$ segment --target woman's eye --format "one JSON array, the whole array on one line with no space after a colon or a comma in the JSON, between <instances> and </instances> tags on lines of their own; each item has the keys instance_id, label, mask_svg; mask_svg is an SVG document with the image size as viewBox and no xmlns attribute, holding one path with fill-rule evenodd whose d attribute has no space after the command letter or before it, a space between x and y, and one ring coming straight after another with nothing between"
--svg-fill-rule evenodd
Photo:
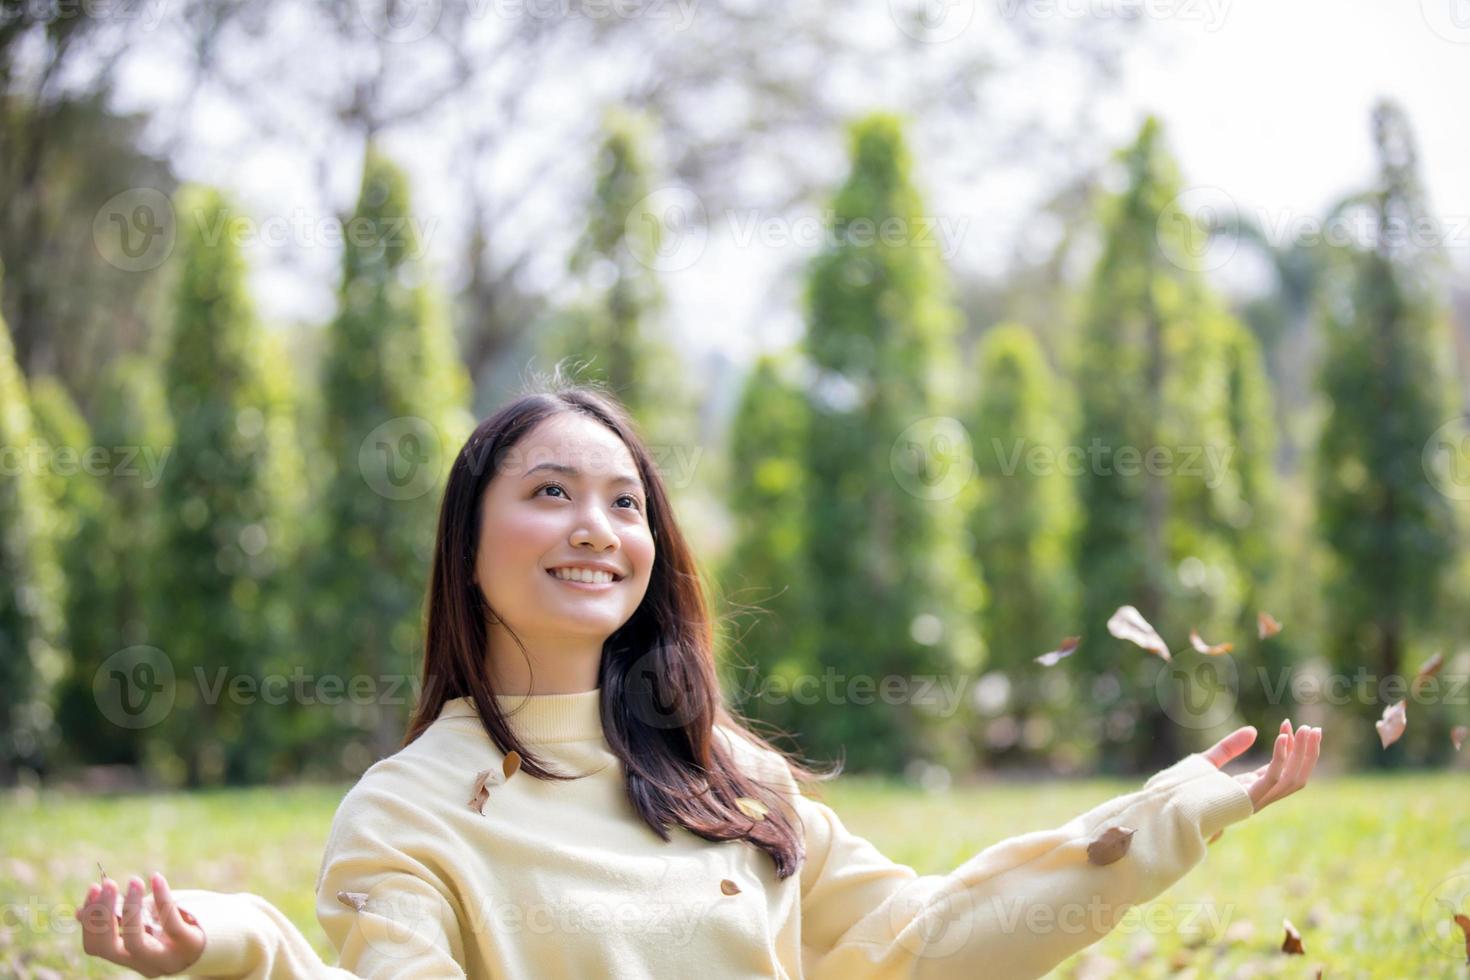
<instances>
[{"instance_id":1,"label":"woman's eye","mask_svg":"<svg viewBox=\"0 0 1470 980\"><path fill-rule=\"evenodd\" d=\"M630 500L633 504L635 509L641 510L641 506L637 497L629 494L626 494L619 498L621 500Z\"/></svg>"},{"instance_id":2,"label":"woman's eye","mask_svg":"<svg viewBox=\"0 0 1470 980\"><path fill-rule=\"evenodd\" d=\"M567 492L558 484L552 483L540 486L533 492L533 496L539 495L544 490L549 490L554 489L560 491L563 495ZM624 494L617 499L620 501L626 500L631 501L635 510L642 510L639 498L630 494Z\"/></svg>"}]
</instances>

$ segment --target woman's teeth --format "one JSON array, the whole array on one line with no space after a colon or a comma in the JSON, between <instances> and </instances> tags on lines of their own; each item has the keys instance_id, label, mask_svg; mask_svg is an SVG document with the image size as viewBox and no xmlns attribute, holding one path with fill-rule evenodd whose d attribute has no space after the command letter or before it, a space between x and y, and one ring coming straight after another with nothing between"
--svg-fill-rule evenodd
<instances>
[{"instance_id":1,"label":"woman's teeth","mask_svg":"<svg viewBox=\"0 0 1470 980\"><path fill-rule=\"evenodd\" d=\"M560 579L595 584L606 584L614 581L613 576L609 573L602 571L597 571L573 569L554 569L549 573Z\"/></svg>"}]
</instances>

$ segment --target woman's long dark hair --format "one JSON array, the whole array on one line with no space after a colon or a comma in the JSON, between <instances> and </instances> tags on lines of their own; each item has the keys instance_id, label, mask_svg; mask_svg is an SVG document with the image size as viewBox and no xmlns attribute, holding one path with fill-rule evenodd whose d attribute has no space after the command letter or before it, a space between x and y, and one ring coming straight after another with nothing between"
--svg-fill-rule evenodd
<instances>
[{"instance_id":1,"label":"woman's long dark hair","mask_svg":"<svg viewBox=\"0 0 1470 980\"><path fill-rule=\"evenodd\" d=\"M818 774L752 731L725 707L714 660L712 620L702 581L691 550L674 519L664 483L633 422L618 400L595 383L563 381L559 365L554 375L509 402L476 427L452 465L440 509L426 605L426 638L421 693L402 745L408 745L433 723L448 700L469 696L490 737L503 753L519 752L522 772L541 779L579 779L547 768L517 738L499 709L485 667L491 609L474 580L482 495L507 454L539 423L560 413L577 412L600 423L620 438L632 455L647 492L647 516L657 548L646 596L628 621L605 641L598 671L604 737L625 766L628 798L643 820L666 842L670 822L713 842L743 839L771 854L781 879L797 872L804 857L803 839L778 804L783 795L739 768L713 729L720 725L779 755L795 779L805 784L832 778L837 772ZM766 804L764 819L751 819L736 802L744 797Z\"/></svg>"}]
</instances>

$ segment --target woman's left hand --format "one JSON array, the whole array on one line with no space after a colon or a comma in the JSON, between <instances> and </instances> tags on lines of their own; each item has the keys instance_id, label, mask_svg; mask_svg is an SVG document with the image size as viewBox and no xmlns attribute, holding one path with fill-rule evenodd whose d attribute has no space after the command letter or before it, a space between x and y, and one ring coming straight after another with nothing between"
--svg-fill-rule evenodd
<instances>
[{"instance_id":1,"label":"woman's left hand","mask_svg":"<svg viewBox=\"0 0 1470 980\"><path fill-rule=\"evenodd\" d=\"M1250 772L1232 775L1248 791L1256 812L1302 788L1308 780L1320 753L1321 728L1299 726L1293 733L1289 719L1285 719L1276 740L1271 761ZM1245 726L1230 734L1201 754L1219 769L1255 743L1256 729L1252 726Z\"/></svg>"}]
</instances>

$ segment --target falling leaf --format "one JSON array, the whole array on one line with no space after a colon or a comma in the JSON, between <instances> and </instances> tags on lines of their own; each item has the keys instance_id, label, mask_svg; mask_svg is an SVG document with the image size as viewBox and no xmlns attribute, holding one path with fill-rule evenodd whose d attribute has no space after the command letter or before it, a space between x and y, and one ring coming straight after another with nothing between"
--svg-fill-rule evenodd
<instances>
[{"instance_id":1,"label":"falling leaf","mask_svg":"<svg viewBox=\"0 0 1470 980\"><path fill-rule=\"evenodd\" d=\"M768 807L759 801L748 797L738 797L735 802L737 806L746 816L755 821L764 821L769 811Z\"/></svg>"},{"instance_id":2,"label":"falling leaf","mask_svg":"<svg viewBox=\"0 0 1470 980\"><path fill-rule=\"evenodd\" d=\"M1207 844L1212 844L1219 839L1223 834L1224 830L1222 829L1218 831L1208 839Z\"/></svg>"},{"instance_id":3,"label":"falling leaf","mask_svg":"<svg viewBox=\"0 0 1470 980\"><path fill-rule=\"evenodd\" d=\"M1442 653L1436 653L1420 667L1411 686L1410 692L1411 696L1418 694L1423 684L1437 673L1443 665L1444 661Z\"/></svg>"},{"instance_id":4,"label":"falling leaf","mask_svg":"<svg viewBox=\"0 0 1470 980\"><path fill-rule=\"evenodd\" d=\"M369 897L367 893L363 893L343 891L339 891L336 897L342 904L352 908L357 911L361 911L366 904Z\"/></svg>"},{"instance_id":5,"label":"falling leaf","mask_svg":"<svg viewBox=\"0 0 1470 980\"><path fill-rule=\"evenodd\" d=\"M1300 933L1289 920L1283 919L1285 934L1281 950L1289 954L1305 955Z\"/></svg>"},{"instance_id":6,"label":"falling leaf","mask_svg":"<svg viewBox=\"0 0 1470 980\"><path fill-rule=\"evenodd\" d=\"M1087 851L1089 862L1099 866L1104 866L1115 862L1124 856L1130 848L1132 836L1136 833L1136 829L1119 826L1113 826L1105 830L1088 844Z\"/></svg>"},{"instance_id":7,"label":"falling leaf","mask_svg":"<svg viewBox=\"0 0 1470 980\"><path fill-rule=\"evenodd\" d=\"M472 796L468 803L470 808L483 815L485 804L488 800L489 792L489 786L495 783L495 769L486 769L477 773L472 792Z\"/></svg>"},{"instance_id":8,"label":"falling leaf","mask_svg":"<svg viewBox=\"0 0 1470 980\"><path fill-rule=\"evenodd\" d=\"M1057 648L1034 658L1035 661L1045 666L1052 666L1061 660L1075 652L1080 642L1081 636L1070 636L1063 639Z\"/></svg>"},{"instance_id":9,"label":"falling leaf","mask_svg":"<svg viewBox=\"0 0 1470 980\"><path fill-rule=\"evenodd\" d=\"M1467 736L1470 735L1470 727L1460 725L1454 727L1451 732L1452 741L1455 749L1459 751Z\"/></svg>"},{"instance_id":10,"label":"falling leaf","mask_svg":"<svg viewBox=\"0 0 1470 980\"><path fill-rule=\"evenodd\" d=\"M519 770L521 763L521 758L518 752L511 750L504 758L502 766L504 776L507 781Z\"/></svg>"},{"instance_id":11,"label":"falling leaf","mask_svg":"<svg viewBox=\"0 0 1470 980\"><path fill-rule=\"evenodd\" d=\"M1457 912L1454 916L1454 920L1465 935L1467 965L1470 965L1470 916Z\"/></svg>"},{"instance_id":12,"label":"falling leaf","mask_svg":"<svg viewBox=\"0 0 1470 980\"><path fill-rule=\"evenodd\" d=\"M1119 608L1108 621L1107 626L1113 636L1132 642L1145 649L1155 653L1167 662L1171 660L1170 651L1160 636L1136 608L1130 605L1126 605Z\"/></svg>"},{"instance_id":13,"label":"falling leaf","mask_svg":"<svg viewBox=\"0 0 1470 980\"><path fill-rule=\"evenodd\" d=\"M1382 745L1385 749L1399 739L1404 732L1406 725L1406 700L1400 700L1384 710L1382 719L1375 723Z\"/></svg>"},{"instance_id":14,"label":"falling leaf","mask_svg":"<svg viewBox=\"0 0 1470 980\"><path fill-rule=\"evenodd\" d=\"M741 890L737 884L729 879L723 879L720 884L722 893L728 896L739 894Z\"/></svg>"},{"instance_id":15,"label":"falling leaf","mask_svg":"<svg viewBox=\"0 0 1470 980\"><path fill-rule=\"evenodd\" d=\"M1258 611L1258 636L1262 639L1275 635L1281 631L1282 626L1272 615L1265 611Z\"/></svg>"},{"instance_id":16,"label":"falling leaf","mask_svg":"<svg viewBox=\"0 0 1470 980\"><path fill-rule=\"evenodd\" d=\"M1203 654L1212 655L1217 655L1230 652L1233 648L1233 643L1228 642L1212 645L1203 640L1197 630L1191 629L1189 639L1195 650Z\"/></svg>"}]
</instances>

